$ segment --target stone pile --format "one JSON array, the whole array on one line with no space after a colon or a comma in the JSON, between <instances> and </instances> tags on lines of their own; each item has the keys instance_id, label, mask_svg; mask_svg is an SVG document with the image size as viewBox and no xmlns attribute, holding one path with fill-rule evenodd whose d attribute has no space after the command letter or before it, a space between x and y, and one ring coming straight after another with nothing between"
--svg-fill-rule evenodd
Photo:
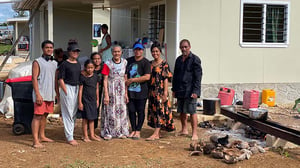
<instances>
[{"instance_id":1,"label":"stone pile","mask_svg":"<svg viewBox=\"0 0 300 168\"><path fill-rule=\"evenodd\" d=\"M224 162L230 164L236 163L243 160L247 159L248 160L253 155L259 153L264 153L265 149L257 144L255 141L248 142L240 140L236 140L232 141L229 144L229 136L227 135L224 137L219 137L214 135L210 137L210 141L209 142L205 142L201 140L198 142L192 142L190 145L190 150L192 151L190 154L191 156L196 155L203 155L201 154L209 155L214 158L216 159L220 159Z\"/></svg>"}]
</instances>

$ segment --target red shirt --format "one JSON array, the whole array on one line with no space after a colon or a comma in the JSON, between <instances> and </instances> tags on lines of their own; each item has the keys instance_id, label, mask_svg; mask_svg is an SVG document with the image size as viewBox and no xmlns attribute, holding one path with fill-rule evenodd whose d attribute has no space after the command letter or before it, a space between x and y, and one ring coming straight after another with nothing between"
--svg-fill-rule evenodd
<instances>
[{"instance_id":1,"label":"red shirt","mask_svg":"<svg viewBox=\"0 0 300 168\"><path fill-rule=\"evenodd\" d=\"M110 70L108 66L105 64L104 63L103 68L101 73L104 75L109 75Z\"/></svg>"}]
</instances>

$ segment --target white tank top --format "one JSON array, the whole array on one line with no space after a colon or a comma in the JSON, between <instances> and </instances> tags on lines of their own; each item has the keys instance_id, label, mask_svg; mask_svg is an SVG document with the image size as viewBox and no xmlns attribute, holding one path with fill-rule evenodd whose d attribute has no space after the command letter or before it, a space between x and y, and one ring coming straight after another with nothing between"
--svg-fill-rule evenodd
<instances>
[{"instance_id":1,"label":"white tank top","mask_svg":"<svg viewBox=\"0 0 300 168\"><path fill-rule=\"evenodd\" d=\"M43 99L43 101L55 101L55 74L57 67L57 63L55 60L51 60L47 61L42 57L40 57L35 60L39 65L39 70L40 70L38 78L38 85L39 91ZM34 89L33 92L33 102L36 102L36 97Z\"/></svg>"}]
</instances>

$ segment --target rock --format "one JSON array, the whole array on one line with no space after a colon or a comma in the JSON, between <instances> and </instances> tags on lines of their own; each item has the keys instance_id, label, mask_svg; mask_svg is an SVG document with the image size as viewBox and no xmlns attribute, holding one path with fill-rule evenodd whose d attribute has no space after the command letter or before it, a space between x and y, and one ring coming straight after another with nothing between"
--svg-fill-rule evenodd
<instances>
[{"instance_id":1,"label":"rock","mask_svg":"<svg viewBox=\"0 0 300 168\"><path fill-rule=\"evenodd\" d=\"M193 141L190 145L190 150L193 151L201 151L202 153L203 149L202 151L202 146L199 141L199 143L198 143L194 141L194 143Z\"/></svg>"},{"instance_id":2,"label":"rock","mask_svg":"<svg viewBox=\"0 0 300 168\"><path fill-rule=\"evenodd\" d=\"M228 135L224 136L226 137L218 138L217 142L218 140L218 143L224 146L225 146L230 142L228 140L229 136Z\"/></svg>"},{"instance_id":3,"label":"rock","mask_svg":"<svg viewBox=\"0 0 300 168\"><path fill-rule=\"evenodd\" d=\"M256 146L259 152L261 153L265 153L265 149L262 147L258 145L259 146Z\"/></svg>"},{"instance_id":4,"label":"rock","mask_svg":"<svg viewBox=\"0 0 300 168\"><path fill-rule=\"evenodd\" d=\"M228 155L225 155L223 161L224 162L228 164L231 164L239 162L238 161L236 157Z\"/></svg>"},{"instance_id":5,"label":"rock","mask_svg":"<svg viewBox=\"0 0 300 168\"><path fill-rule=\"evenodd\" d=\"M210 141L213 143L217 144L218 142L218 136L213 135L213 136L210 137Z\"/></svg>"},{"instance_id":6,"label":"rock","mask_svg":"<svg viewBox=\"0 0 300 168\"><path fill-rule=\"evenodd\" d=\"M206 144L203 148L203 153L206 154L210 154L212 150L216 148L216 146L214 144L210 143Z\"/></svg>"},{"instance_id":7,"label":"rock","mask_svg":"<svg viewBox=\"0 0 300 168\"><path fill-rule=\"evenodd\" d=\"M250 147L250 151L254 154L260 153L259 152L259 148L258 150L257 146L253 146L255 147Z\"/></svg>"},{"instance_id":8,"label":"rock","mask_svg":"<svg viewBox=\"0 0 300 168\"><path fill-rule=\"evenodd\" d=\"M247 149L243 149L240 151L244 153L242 154L245 154L245 157L247 160L250 159L250 158L252 154L253 153L249 150Z\"/></svg>"},{"instance_id":9,"label":"rock","mask_svg":"<svg viewBox=\"0 0 300 168\"><path fill-rule=\"evenodd\" d=\"M163 146L159 146L159 150L160 149L166 148Z\"/></svg>"},{"instance_id":10,"label":"rock","mask_svg":"<svg viewBox=\"0 0 300 168\"><path fill-rule=\"evenodd\" d=\"M236 140L234 141L233 141L226 146L226 147L231 148L233 148L239 146L241 142L240 140Z\"/></svg>"},{"instance_id":11,"label":"rock","mask_svg":"<svg viewBox=\"0 0 300 168\"><path fill-rule=\"evenodd\" d=\"M215 150L211 151L211 153L212 157L218 159L222 159L224 157L224 153L221 151L218 150Z\"/></svg>"},{"instance_id":12,"label":"rock","mask_svg":"<svg viewBox=\"0 0 300 168\"><path fill-rule=\"evenodd\" d=\"M247 153L244 153L242 154L238 157L237 158L238 161L242 161L246 159L246 157Z\"/></svg>"},{"instance_id":13,"label":"rock","mask_svg":"<svg viewBox=\"0 0 300 168\"><path fill-rule=\"evenodd\" d=\"M248 143L250 147L252 147L256 146L257 142L256 144L256 141L252 141Z\"/></svg>"},{"instance_id":14,"label":"rock","mask_svg":"<svg viewBox=\"0 0 300 168\"><path fill-rule=\"evenodd\" d=\"M189 156L200 155L203 153L201 151L193 151L189 154L191 155Z\"/></svg>"},{"instance_id":15,"label":"rock","mask_svg":"<svg viewBox=\"0 0 300 168\"><path fill-rule=\"evenodd\" d=\"M242 141L241 143L236 146L240 149L248 149L249 147L249 146L248 142Z\"/></svg>"}]
</instances>

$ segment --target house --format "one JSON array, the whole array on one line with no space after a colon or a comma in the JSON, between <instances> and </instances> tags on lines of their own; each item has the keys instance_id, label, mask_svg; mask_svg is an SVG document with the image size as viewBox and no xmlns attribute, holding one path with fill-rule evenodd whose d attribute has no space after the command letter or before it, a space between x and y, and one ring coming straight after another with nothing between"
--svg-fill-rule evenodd
<instances>
[{"instance_id":1,"label":"house","mask_svg":"<svg viewBox=\"0 0 300 168\"><path fill-rule=\"evenodd\" d=\"M46 38L55 40L55 46L62 46L66 47L66 43L69 38L77 38L83 50L82 54L86 55L93 51L89 43L92 38L92 10L95 3L104 9L110 8L110 31L113 39L122 43L126 46L131 46L135 39L146 37L152 40L160 40L164 46L166 57L172 69L176 58L180 54L179 41L185 38L191 40L192 51L201 58L203 70L202 88L202 97L216 97L219 86L224 86L234 88L238 94L237 98L242 99L243 89L254 89L261 90L265 88L273 88L277 94L277 102L282 103L293 102L300 94L300 79L297 74L300 69L298 65L300 58L296 55L300 41L299 34L300 24L295 17L300 15L300 1L294 0L188 0L60 0L46 0L35 17L33 23L33 53L40 53L40 48L35 46L39 46L41 41ZM16 4L16 8L34 10L39 0L24 0Z\"/></svg>"},{"instance_id":2,"label":"house","mask_svg":"<svg viewBox=\"0 0 300 168\"><path fill-rule=\"evenodd\" d=\"M23 54L27 55L29 50L29 38L30 34L29 33L29 29L25 28L27 21L28 23L29 17L14 17L16 18L11 18L7 19L7 23L11 25L13 25L14 30L13 37L13 41L14 41L18 38L21 33L22 30L25 29L23 35L22 39L21 37L18 44L15 50L15 55L18 55Z\"/></svg>"}]
</instances>

